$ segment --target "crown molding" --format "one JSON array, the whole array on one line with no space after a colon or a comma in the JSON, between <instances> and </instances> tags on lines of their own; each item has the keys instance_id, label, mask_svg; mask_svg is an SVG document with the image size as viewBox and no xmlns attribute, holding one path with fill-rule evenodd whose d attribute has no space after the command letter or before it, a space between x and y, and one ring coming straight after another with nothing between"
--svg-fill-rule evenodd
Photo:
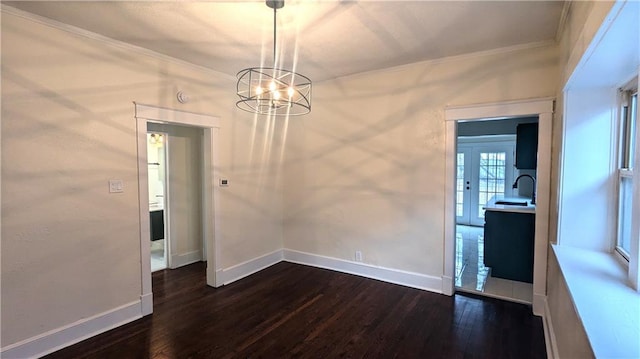
<instances>
[{"instance_id":1,"label":"crown molding","mask_svg":"<svg viewBox=\"0 0 640 359\"><path fill-rule=\"evenodd\" d=\"M567 21L572 4L572 2L570 1L566 1L563 6L560 19L559 19L555 37L556 42L560 42L563 33L567 24Z\"/></svg>"},{"instance_id":2,"label":"crown molding","mask_svg":"<svg viewBox=\"0 0 640 359\"><path fill-rule=\"evenodd\" d=\"M231 80L236 80L235 76L224 73L167 55L142 47L118 40L102 35L71 25L15 8L5 4L0 4L0 13L16 16L43 25L95 41L100 42L117 49L135 52L141 55L183 66L189 67L193 69Z\"/></svg>"},{"instance_id":3,"label":"crown molding","mask_svg":"<svg viewBox=\"0 0 640 359\"><path fill-rule=\"evenodd\" d=\"M346 79L386 72L398 71L407 68L419 65L425 66L470 59L502 54L512 52L545 47L555 46L558 44L554 38L550 40L521 44L493 49L474 52L439 58L420 61L386 68L360 72L326 80L318 81L318 83L340 79Z\"/></svg>"}]
</instances>

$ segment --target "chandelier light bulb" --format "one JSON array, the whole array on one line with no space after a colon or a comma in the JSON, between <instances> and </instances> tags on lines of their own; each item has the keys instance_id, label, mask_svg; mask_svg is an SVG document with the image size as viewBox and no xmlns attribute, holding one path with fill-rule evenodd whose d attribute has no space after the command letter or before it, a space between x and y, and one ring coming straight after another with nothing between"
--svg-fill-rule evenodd
<instances>
[{"instance_id":1,"label":"chandelier light bulb","mask_svg":"<svg viewBox=\"0 0 640 359\"><path fill-rule=\"evenodd\" d=\"M262 87L258 86L257 86L255 90L255 92L257 95L261 95L263 92L263 91Z\"/></svg>"},{"instance_id":2,"label":"chandelier light bulb","mask_svg":"<svg viewBox=\"0 0 640 359\"><path fill-rule=\"evenodd\" d=\"M281 95L282 94L278 91L274 91L273 94L273 98L276 100L280 99Z\"/></svg>"},{"instance_id":3,"label":"chandelier light bulb","mask_svg":"<svg viewBox=\"0 0 640 359\"><path fill-rule=\"evenodd\" d=\"M273 92L274 91L276 90L276 85L274 81L271 81L269 85L269 90Z\"/></svg>"},{"instance_id":4,"label":"chandelier light bulb","mask_svg":"<svg viewBox=\"0 0 640 359\"><path fill-rule=\"evenodd\" d=\"M295 92L293 88L291 87L289 87L287 91L289 97L292 97L293 96Z\"/></svg>"}]
</instances>

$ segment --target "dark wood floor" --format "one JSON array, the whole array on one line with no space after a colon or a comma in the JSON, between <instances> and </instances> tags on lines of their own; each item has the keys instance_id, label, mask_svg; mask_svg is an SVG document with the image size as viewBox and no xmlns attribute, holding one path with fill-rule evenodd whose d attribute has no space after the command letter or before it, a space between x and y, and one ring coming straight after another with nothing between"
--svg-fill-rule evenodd
<instances>
[{"instance_id":1,"label":"dark wood floor","mask_svg":"<svg viewBox=\"0 0 640 359\"><path fill-rule=\"evenodd\" d=\"M459 294L450 297L346 274L283 262L222 288L214 289L205 285L205 263L199 263L178 269L153 273L154 311L152 315L51 354L48 358L354 358L545 358L546 354L541 318L532 316L530 306L492 299Z\"/></svg>"}]
</instances>

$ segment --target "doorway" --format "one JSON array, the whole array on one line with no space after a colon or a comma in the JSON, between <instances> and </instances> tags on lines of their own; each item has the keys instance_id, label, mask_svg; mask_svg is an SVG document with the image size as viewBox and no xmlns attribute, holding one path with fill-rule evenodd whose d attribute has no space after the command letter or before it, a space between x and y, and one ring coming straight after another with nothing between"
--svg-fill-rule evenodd
<instances>
[{"instance_id":1,"label":"doorway","mask_svg":"<svg viewBox=\"0 0 640 359\"><path fill-rule=\"evenodd\" d=\"M152 131L147 133L147 148L149 203L151 262L151 271L153 272L164 269L168 267L168 239L166 227L167 219L166 203L167 165L166 161L167 155L167 145L168 133L164 132L154 132Z\"/></svg>"},{"instance_id":2,"label":"doorway","mask_svg":"<svg viewBox=\"0 0 640 359\"><path fill-rule=\"evenodd\" d=\"M201 201L202 217L201 229L205 248L203 256L207 262L206 271L207 285L216 287L222 285L216 276L216 271L219 260L218 241L220 237L219 222L219 190L216 184L220 179L218 163L219 144L218 135L220 127L218 117L181 111L134 103L135 108L136 134L138 149L138 180L140 233L141 275L142 282L141 291L141 311L143 316L153 313L153 297L151 285L150 232L148 185L147 127L149 123L166 124L192 127L200 129L202 138L200 147L202 188ZM170 193L167 193L167 203L171 203Z\"/></svg>"},{"instance_id":3,"label":"doorway","mask_svg":"<svg viewBox=\"0 0 640 359\"><path fill-rule=\"evenodd\" d=\"M446 171L445 190L445 222L444 245L445 255L442 281L443 285L442 292L448 295L453 295L455 291L456 263L459 259L456 244L456 205L457 151L458 123L485 121L489 119L495 120L518 117L537 116L539 120L538 145L538 160L536 189L538 196L536 204L533 270L533 292L532 301L533 313L537 315L543 315L545 309L546 291L546 278L548 242L551 158L551 129L554 101L550 99L535 99L509 102L445 108L445 167Z\"/></svg>"},{"instance_id":4,"label":"doorway","mask_svg":"<svg viewBox=\"0 0 640 359\"><path fill-rule=\"evenodd\" d=\"M495 276L485 260L485 243L484 239L485 209L486 204L495 197L513 197L518 195L511 185L519 170L515 169L516 130L518 125L522 123L537 122L537 117L531 117L458 123L456 176L456 243L455 284L456 290L531 304L532 298L532 284L513 281Z\"/></svg>"},{"instance_id":5,"label":"doorway","mask_svg":"<svg viewBox=\"0 0 640 359\"><path fill-rule=\"evenodd\" d=\"M148 123L147 127L148 131L158 134L163 134L161 146L159 150L164 152L165 156L158 155L167 159L162 163L165 170L165 183L158 191L154 198L150 196L150 206L159 198L164 199L163 211L151 211L151 263L153 272L154 255L162 244L166 244L163 251L166 258L165 267L173 269L196 262L204 260L205 256L205 244L203 239L202 180L202 146L203 128L173 124ZM149 168L149 186L151 187L156 179L153 164ZM160 239L154 228L162 231L163 228L159 223L164 223L164 237ZM148 153L148 159L151 164L152 154Z\"/></svg>"}]
</instances>

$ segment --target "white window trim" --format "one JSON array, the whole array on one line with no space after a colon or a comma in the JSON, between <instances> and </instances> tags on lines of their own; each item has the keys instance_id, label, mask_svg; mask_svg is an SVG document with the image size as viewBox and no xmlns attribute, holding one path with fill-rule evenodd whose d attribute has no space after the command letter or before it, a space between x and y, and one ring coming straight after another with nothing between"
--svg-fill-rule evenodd
<instances>
[{"instance_id":1,"label":"white window trim","mask_svg":"<svg viewBox=\"0 0 640 359\"><path fill-rule=\"evenodd\" d=\"M633 192L634 194L632 202L632 226L631 237L630 254L628 270L629 280L632 286L636 291L640 292L640 206L640 176L636 173L633 177ZM636 104L636 113L635 140L635 152L633 168L640 168L640 106ZM635 85L637 90L640 83L640 67L639 74L636 74Z\"/></svg>"},{"instance_id":2,"label":"white window trim","mask_svg":"<svg viewBox=\"0 0 640 359\"><path fill-rule=\"evenodd\" d=\"M636 105L636 123L634 136L636 145L635 149L634 162L631 169L627 168L621 168L622 154L620 150L622 138L621 133L623 129L621 128L622 124L621 118L622 114L621 108L626 100L622 95L626 92L637 92L640 78L637 73L633 78L623 84L621 84L616 109L616 124L615 129L616 140L612 142L612 146L615 146L615 158L614 163L616 167L617 176L616 183L616 202L615 235L612 239L612 253L626 270L628 277L628 282L635 291L640 292L640 197L636 194L640 193L640 176L634 173L633 168L640 168L640 134L640 126L638 122L640 107ZM618 247L619 229L619 197L620 185L622 178L630 178L633 182L633 188L632 209L631 238L630 249L628 254Z\"/></svg>"}]
</instances>

